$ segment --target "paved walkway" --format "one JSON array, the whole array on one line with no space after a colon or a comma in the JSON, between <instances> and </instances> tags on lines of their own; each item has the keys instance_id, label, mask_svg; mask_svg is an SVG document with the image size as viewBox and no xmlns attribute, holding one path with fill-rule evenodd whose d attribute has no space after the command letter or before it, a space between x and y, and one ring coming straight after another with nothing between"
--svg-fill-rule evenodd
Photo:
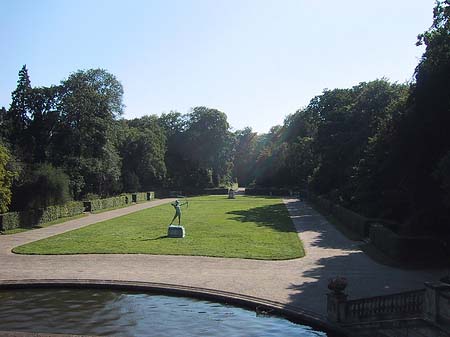
<instances>
[{"instance_id":1,"label":"paved walkway","mask_svg":"<svg viewBox=\"0 0 450 337\"><path fill-rule=\"evenodd\" d=\"M358 247L361 242L349 241L306 203L293 199L284 200L306 250L306 256L300 259L281 261L268 261L201 257L195 256L175 256L132 254L126 255L102 255L98 254L84 255L39 256L15 255L10 252L12 247L93 223L172 201L174 199L165 199L94 215L50 227L7 236L0 236L0 280L43 279L93 279L154 282L204 288L237 293L283 303L322 315L326 314L327 279L339 275L349 279L348 291L350 298L365 297L422 288L425 281L436 281L443 274L439 270L402 270L378 264L365 255Z\"/></svg>"}]
</instances>

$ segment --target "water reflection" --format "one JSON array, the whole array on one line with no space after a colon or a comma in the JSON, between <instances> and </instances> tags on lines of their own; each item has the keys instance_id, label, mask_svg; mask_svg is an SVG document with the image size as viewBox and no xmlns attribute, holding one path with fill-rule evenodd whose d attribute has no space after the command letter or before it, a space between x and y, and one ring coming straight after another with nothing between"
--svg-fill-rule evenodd
<instances>
[{"instance_id":1,"label":"water reflection","mask_svg":"<svg viewBox=\"0 0 450 337\"><path fill-rule=\"evenodd\" d=\"M141 336L287 336L301 336L305 337L326 336L324 332L317 332L308 327L292 323L282 318L256 316L255 312L226 305L186 298L128 292L101 290L49 290L38 289L34 290L16 290L0 291L0 330L88 335Z\"/></svg>"}]
</instances>

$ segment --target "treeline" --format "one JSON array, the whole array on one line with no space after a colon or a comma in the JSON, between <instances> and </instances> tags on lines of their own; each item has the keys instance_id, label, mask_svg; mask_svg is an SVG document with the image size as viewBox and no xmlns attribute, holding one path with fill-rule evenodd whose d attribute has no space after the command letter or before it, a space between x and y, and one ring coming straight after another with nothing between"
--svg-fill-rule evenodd
<instances>
[{"instance_id":1,"label":"treeline","mask_svg":"<svg viewBox=\"0 0 450 337\"><path fill-rule=\"evenodd\" d=\"M327 197L337 203L368 216L393 220L403 224L401 230L409 233L428 232L450 235L450 1L437 1L432 28L418 37L418 44L425 44L426 50L415 70L415 81L411 84L395 84L383 79L357 85L349 89L326 90L320 95L312 99L308 106L287 117L282 126L275 126L267 135L257 135L249 129L238 132L235 172L240 182L251 183L262 186L296 186Z\"/></svg>"},{"instance_id":2,"label":"treeline","mask_svg":"<svg viewBox=\"0 0 450 337\"><path fill-rule=\"evenodd\" d=\"M211 187L230 182L232 136L225 114L217 110L203 107L193 108L190 113L183 115L175 111L158 117L153 115L131 120L120 119L123 109L122 97L123 93L122 85L113 75L101 69L74 72L58 86L32 88L26 65L20 71L16 90L12 94L12 101L9 109L2 108L0 112L0 175L0 212L44 207L65 202L72 198L78 200L86 197L115 195L121 192L133 192L164 187L174 188L187 186L200 187Z\"/></svg>"}]
</instances>

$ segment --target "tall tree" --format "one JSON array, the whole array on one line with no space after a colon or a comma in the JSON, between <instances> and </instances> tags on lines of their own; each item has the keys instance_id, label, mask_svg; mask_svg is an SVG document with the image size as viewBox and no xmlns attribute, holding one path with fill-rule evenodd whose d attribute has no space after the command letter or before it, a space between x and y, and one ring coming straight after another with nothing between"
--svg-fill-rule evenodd
<instances>
[{"instance_id":1,"label":"tall tree","mask_svg":"<svg viewBox=\"0 0 450 337\"><path fill-rule=\"evenodd\" d=\"M123 141L120 146L120 151L122 158L122 175L124 190L130 192L135 192L139 190L148 190L162 185L166 174L166 168L164 160L166 148L166 138L162 129L158 123L158 118L155 116L146 116L126 122L127 127L123 129L125 134Z\"/></svg>"},{"instance_id":2,"label":"tall tree","mask_svg":"<svg viewBox=\"0 0 450 337\"><path fill-rule=\"evenodd\" d=\"M184 144L183 150L191 161L198 164L199 168L212 170L213 184L216 185L221 182L229 181L232 167L233 138L229 130L230 128L225 113L218 110L205 107L194 107L187 117L187 125L185 133L186 137L186 141Z\"/></svg>"},{"instance_id":3,"label":"tall tree","mask_svg":"<svg viewBox=\"0 0 450 337\"><path fill-rule=\"evenodd\" d=\"M71 176L72 187L76 196L87 193L95 193L103 195L111 193L118 188L120 173L120 158L117 150L112 142L115 119L121 115L123 110L122 98L123 94L122 86L115 76L102 69L91 69L86 71L79 71L69 76L69 78L61 83L61 97L59 105L60 121L54 135L55 139L53 151L56 166L64 166Z\"/></svg>"},{"instance_id":4,"label":"tall tree","mask_svg":"<svg viewBox=\"0 0 450 337\"><path fill-rule=\"evenodd\" d=\"M19 77L16 89L11 93L12 101L7 114L6 122L8 126L8 137L10 142L15 146L24 146L26 142L26 138L25 133L30 121L31 115L30 107L31 93L31 85L26 65L24 65L19 72Z\"/></svg>"}]
</instances>

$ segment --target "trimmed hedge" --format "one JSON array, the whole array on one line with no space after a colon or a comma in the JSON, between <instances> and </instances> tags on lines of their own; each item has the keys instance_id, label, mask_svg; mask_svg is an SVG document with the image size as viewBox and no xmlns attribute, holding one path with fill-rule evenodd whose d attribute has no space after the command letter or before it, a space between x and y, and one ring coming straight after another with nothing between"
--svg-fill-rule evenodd
<instances>
[{"instance_id":1,"label":"trimmed hedge","mask_svg":"<svg viewBox=\"0 0 450 337\"><path fill-rule=\"evenodd\" d=\"M132 193L131 196L131 202L135 202L136 203L144 201L147 201L147 192L138 192L136 193Z\"/></svg>"},{"instance_id":2,"label":"trimmed hedge","mask_svg":"<svg viewBox=\"0 0 450 337\"><path fill-rule=\"evenodd\" d=\"M291 191L287 189L283 189L265 188L246 188L245 190L245 194L248 195L256 195L277 196L284 196L291 195Z\"/></svg>"},{"instance_id":3,"label":"trimmed hedge","mask_svg":"<svg viewBox=\"0 0 450 337\"><path fill-rule=\"evenodd\" d=\"M20 221L20 216L19 212L8 212L10 213L1 214L0 217L0 228L2 231L5 230L13 229L19 227Z\"/></svg>"},{"instance_id":4,"label":"trimmed hedge","mask_svg":"<svg viewBox=\"0 0 450 337\"><path fill-rule=\"evenodd\" d=\"M85 211L90 212L96 211L98 210L110 208L123 206L129 203L131 198L125 195L120 195L120 196L108 198L85 201L84 204Z\"/></svg>"},{"instance_id":5,"label":"trimmed hedge","mask_svg":"<svg viewBox=\"0 0 450 337\"><path fill-rule=\"evenodd\" d=\"M362 237L368 237L369 235L370 222L369 219L356 213L352 211L337 205L332 206L332 215L341 223L348 228Z\"/></svg>"},{"instance_id":6,"label":"trimmed hedge","mask_svg":"<svg viewBox=\"0 0 450 337\"><path fill-rule=\"evenodd\" d=\"M84 207L83 202L79 201L72 201L62 205L50 206L37 212L43 212L39 216L39 220L38 224L50 222L60 218L73 216L81 214L84 212Z\"/></svg>"},{"instance_id":7,"label":"trimmed hedge","mask_svg":"<svg viewBox=\"0 0 450 337\"><path fill-rule=\"evenodd\" d=\"M330 201L321 197L317 196L313 194L309 194L309 198L308 198L319 210L320 211L327 214L332 214L333 210L334 204Z\"/></svg>"},{"instance_id":8,"label":"trimmed hedge","mask_svg":"<svg viewBox=\"0 0 450 337\"><path fill-rule=\"evenodd\" d=\"M328 200L310 193L308 198L320 212L331 215L341 224L349 229L353 232L361 237L361 238L369 236L369 230L372 222L372 220L350 210L335 204Z\"/></svg>"},{"instance_id":9,"label":"trimmed hedge","mask_svg":"<svg viewBox=\"0 0 450 337\"><path fill-rule=\"evenodd\" d=\"M419 261L430 261L435 258L444 254L444 248L442 242L436 238L424 236L406 236L400 235L380 224L373 224L370 229L370 240L373 245L381 251L392 258L405 262L409 262L413 263Z\"/></svg>"},{"instance_id":10,"label":"trimmed hedge","mask_svg":"<svg viewBox=\"0 0 450 337\"><path fill-rule=\"evenodd\" d=\"M107 198L99 199L95 199L84 202L84 207L86 212L91 212L99 210L124 206L133 202L149 201L155 199L155 194L152 190L151 192L144 192L123 194L119 196Z\"/></svg>"},{"instance_id":11,"label":"trimmed hedge","mask_svg":"<svg viewBox=\"0 0 450 337\"><path fill-rule=\"evenodd\" d=\"M59 219L60 218L74 216L83 213L84 209L83 202L74 201L61 205L49 206L48 208L6 213L0 215L0 230L7 230L17 228L30 228L36 226Z\"/></svg>"}]
</instances>

